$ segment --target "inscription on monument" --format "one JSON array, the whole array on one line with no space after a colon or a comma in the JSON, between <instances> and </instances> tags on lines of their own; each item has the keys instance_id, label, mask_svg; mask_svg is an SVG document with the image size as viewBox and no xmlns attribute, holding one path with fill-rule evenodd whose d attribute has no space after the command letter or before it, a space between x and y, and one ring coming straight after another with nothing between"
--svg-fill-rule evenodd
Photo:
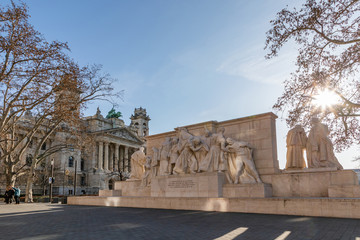
<instances>
[{"instance_id":1,"label":"inscription on monument","mask_svg":"<svg viewBox=\"0 0 360 240\"><path fill-rule=\"evenodd\" d=\"M194 185L195 187L195 182L192 180L173 180L169 182L168 185L169 188L193 188Z\"/></svg>"}]
</instances>

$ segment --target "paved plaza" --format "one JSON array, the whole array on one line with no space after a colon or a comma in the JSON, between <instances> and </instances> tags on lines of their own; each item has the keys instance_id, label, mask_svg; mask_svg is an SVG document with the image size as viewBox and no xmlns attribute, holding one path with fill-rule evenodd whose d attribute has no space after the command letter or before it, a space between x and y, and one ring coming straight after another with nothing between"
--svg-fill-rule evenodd
<instances>
[{"instance_id":1,"label":"paved plaza","mask_svg":"<svg viewBox=\"0 0 360 240\"><path fill-rule=\"evenodd\" d=\"M273 215L230 213L169 210L130 208L96 207L90 206L74 206L55 204L33 204L7 205L0 203L0 239L97 239L105 240L110 239L253 239L342 239L360 239L360 220L352 219L320 218L296 216Z\"/></svg>"}]
</instances>

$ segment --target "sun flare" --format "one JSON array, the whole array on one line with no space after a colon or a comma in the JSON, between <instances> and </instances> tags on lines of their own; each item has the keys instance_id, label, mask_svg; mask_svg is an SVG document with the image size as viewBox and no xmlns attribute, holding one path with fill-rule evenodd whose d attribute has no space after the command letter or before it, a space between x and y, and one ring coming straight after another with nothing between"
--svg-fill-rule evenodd
<instances>
[{"instance_id":1,"label":"sun flare","mask_svg":"<svg viewBox=\"0 0 360 240\"><path fill-rule=\"evenodd\" d=\"M323 109L328 108L338 103L339 103L340 99L338 95L333 91L331 91L327 89L320 91L317 94L313 96L314 101L313 102L316 106L320 107Z\"/></svg>"}]
</instances>

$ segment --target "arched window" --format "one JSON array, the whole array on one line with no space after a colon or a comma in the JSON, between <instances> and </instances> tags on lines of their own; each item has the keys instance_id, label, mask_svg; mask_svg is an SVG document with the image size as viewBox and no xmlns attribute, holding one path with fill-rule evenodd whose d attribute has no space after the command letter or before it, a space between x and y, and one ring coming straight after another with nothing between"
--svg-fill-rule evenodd
<instances>
[{"instance_id":1,"label":"arched window","mask_svg":"<svg viewBox=\"0 0 360 240\"><path fill-rule=\"evenodd\" d=\"M74 160L73 156L70 156L69 159L68 163L68 167L73 167L74 165Z\"/></svg>"}]
</instances>

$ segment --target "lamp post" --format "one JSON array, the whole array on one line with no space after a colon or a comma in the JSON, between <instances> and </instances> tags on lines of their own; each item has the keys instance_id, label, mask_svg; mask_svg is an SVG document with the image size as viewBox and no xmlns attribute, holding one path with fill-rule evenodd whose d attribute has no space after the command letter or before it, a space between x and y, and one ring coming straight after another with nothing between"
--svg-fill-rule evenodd
<instances>
[{"instance_id":1,"label":"lamp post","mask_svg":"<svg viewBox=\"0 0 360 240\"><path fill-rule=\"evenodd\" d=\"M50 195L49 202L52 203L52 187L54 180L54 175L53 177L54 173L54 160L52 157L51 162L51 178L49 179L50 187Z\"/></svg>"},{"instance_id":2,"label":"lamp post","mask_svg":"<svg viewBox=\"0 0 360 240\"><path fill-rule=\"evenodd\" d=\"M75 164L74 179L74 192L73 190L74 193L74 197L76 194L76 189L77 175L77 160L75 160Z\"/></svg>"}]
</instances>

